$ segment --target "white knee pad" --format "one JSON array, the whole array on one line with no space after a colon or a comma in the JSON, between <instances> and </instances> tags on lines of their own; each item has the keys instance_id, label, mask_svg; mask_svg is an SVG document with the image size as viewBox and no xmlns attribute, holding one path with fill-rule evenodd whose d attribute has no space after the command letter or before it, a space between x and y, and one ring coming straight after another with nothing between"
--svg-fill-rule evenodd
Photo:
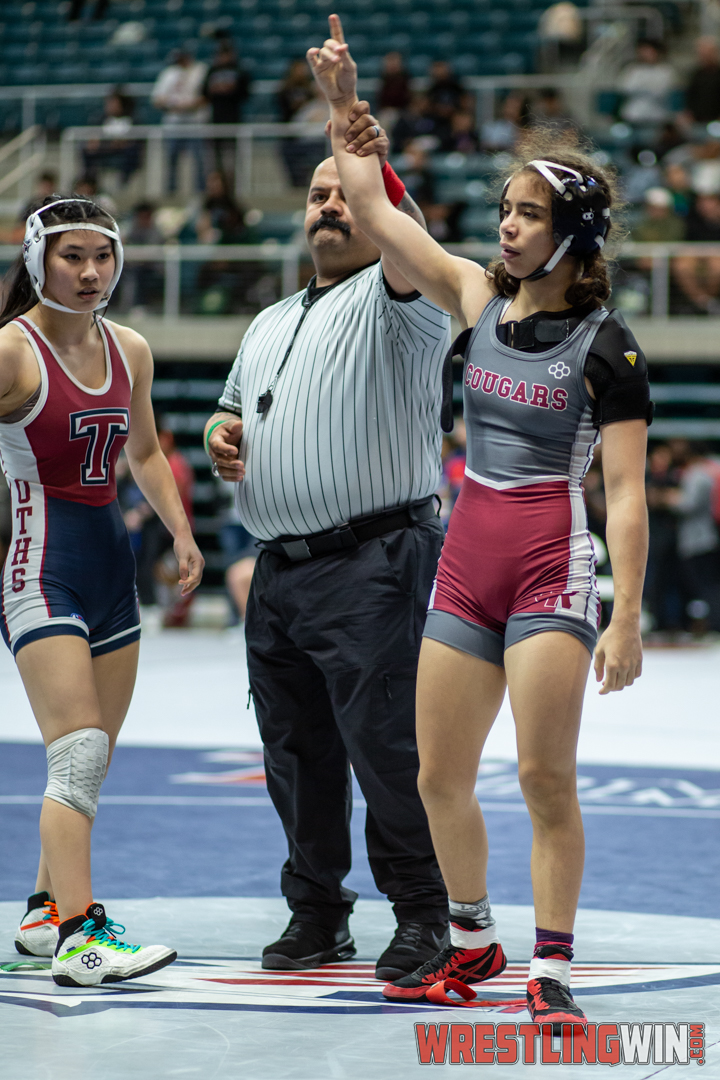
<instances>
[{"instance_id":1,"label":"white knee pad","mask_svg":"<svg viewBox=\"0 0 720 1080\"><path fill-rule=\"evenodd\" d=\"M54 741L47 747L48 781L44 796L92 818L96 815L100 789L106 771L109 749L109 738L105 732L96 728L86 728L73 732Z\"/></svg>"}]
</instances>

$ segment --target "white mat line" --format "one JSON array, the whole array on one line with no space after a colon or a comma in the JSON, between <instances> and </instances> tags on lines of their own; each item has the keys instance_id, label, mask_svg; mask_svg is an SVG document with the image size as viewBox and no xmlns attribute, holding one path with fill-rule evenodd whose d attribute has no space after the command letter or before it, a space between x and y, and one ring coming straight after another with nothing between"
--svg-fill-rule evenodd
<instances>
[{"instance_id":1,"label":"white mat line","mask_svg":"<svg viewBox=\"0 0 720 1080\"><path fill-rule=\"evenodd\" d=\"M166 806L273 806L269 798L246 796L233 797L191 796L142 796L120 795L116 796L100 796L100 802L109 805ZM710 819L720 818L720 809L713 809L656 807L586 805L581 803L581 813L589 815L684 817ZM42 804L43 795L0 795L0 805ZM527 813L525 803L481 803L483 811L498 812ZM366 807L365 800L353 800L353 807L360 810Z\"/></svg>"}]
</instances>

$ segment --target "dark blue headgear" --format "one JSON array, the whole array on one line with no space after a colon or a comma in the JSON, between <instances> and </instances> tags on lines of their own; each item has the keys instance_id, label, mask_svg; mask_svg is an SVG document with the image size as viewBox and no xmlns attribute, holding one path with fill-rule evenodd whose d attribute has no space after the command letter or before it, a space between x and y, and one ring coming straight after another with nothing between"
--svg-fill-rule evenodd
<instances>
[{"instance_id":1,"label":"dark blue headgear","mask_svg":"<svg viewBox=\"0 0 720 1080\"><path fill-rule=\"evenodd\" d=\"M610 226L610 212L606 195L595 179L583 175L570 167L552 161L534 160L527 164L536 170L550 183L554 190L552 201L552 220L553 236L558 247L548 262L523 279L527 281L542 278L552 271L565 253L582 257L602 248ZM568 174L568 179L560 180L552 170ZM504 200L510 179L502 192Z\"/></svg>"}]
</instances>

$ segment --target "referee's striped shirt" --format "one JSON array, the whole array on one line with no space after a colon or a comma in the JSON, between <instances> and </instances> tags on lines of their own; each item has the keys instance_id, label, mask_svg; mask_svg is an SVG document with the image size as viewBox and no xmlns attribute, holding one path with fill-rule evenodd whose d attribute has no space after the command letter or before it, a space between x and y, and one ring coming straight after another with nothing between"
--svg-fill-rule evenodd
<instances>
[{"instance_id":1,"label":"referee's striped shirt","mask_svg":"<svg viewBox=\"0 0 720 1080\"><path fill-rule=\"evenodd\" d=\"M450 316L417 293L404 300L391 299L378 261L324 292L309 308L273 394L273 403L265 414L256 413L257 398L266 391L284 357L303 311L304 291L265 309L247 330L218 407L242 413L244 429L239 453L247 473L236 489L238 512L247 530L260 539L314 534L356 519L419 500L433 493L439 484L441 440L440 422L442 361L449 344Z\"/></svg>"}]
</instances>

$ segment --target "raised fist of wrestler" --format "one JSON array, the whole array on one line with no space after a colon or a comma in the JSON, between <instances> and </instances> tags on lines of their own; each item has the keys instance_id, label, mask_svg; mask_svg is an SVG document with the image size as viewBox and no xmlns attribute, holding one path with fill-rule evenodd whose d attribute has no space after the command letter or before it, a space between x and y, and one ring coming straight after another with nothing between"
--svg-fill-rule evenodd
<instances>
[{"instance_id":1,"label":"raised fist of wrestler","mask_svg":"<svg viewBox=\"0 0 720 1080\"><path fill-rule=\"evenodd\" d=\"M334 14L329 16L330 38L326 40L321 48L312 48L308 50L306 56L316 81L328 101L335 105L353 105L357 100L357 66L349 53L349 47L345 42L340 18Z\"/></svg>"},{"instance_id":2,"label":"raised fist of wrestler","mask_svg":"<svg viewBox=\"0 0 720 1080\"><path fill-rule=\"evenodd\" d=\"M351 108L348 118L351 124L344 136L347 144L346 149L351 153L356 153L360 156L378 155L381 166L386 162L389 151L390 142L386 132L370 112L370 104L365 101L359 101ZM329 139L331 135L331 121L328 121L324 132Z\"/></svg>"},{"instance_id":3,"label":"raised fist of wrestler","mask_svg":"<svg viewBox=\"0 0 720 1080\"><path fill-rule=\"evenodd\" d=\"M245 472L244 463L239 460L239 452L238 448L242 437L243 425L239 418L227 418L212 428L217 417L212 417L207 426L211 430L206 447L213 462L213 472L226 482L238 482L244 479Z\"/></svg>"}]
</instances>

